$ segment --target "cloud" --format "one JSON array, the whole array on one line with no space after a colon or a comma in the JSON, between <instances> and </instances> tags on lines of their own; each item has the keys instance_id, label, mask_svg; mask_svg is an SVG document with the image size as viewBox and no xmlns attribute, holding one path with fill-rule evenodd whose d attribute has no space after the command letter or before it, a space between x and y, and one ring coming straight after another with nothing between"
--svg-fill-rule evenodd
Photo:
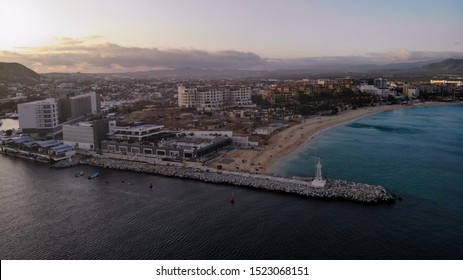
<instances>
[{"instance_id":1,"label":"cloud","mask_svg":"<svg viewBox=\"0 0 463 280\"><path fill-rule=\"evenodd\" d=\"M376 61L381 63L402 62L409 62L431 60L437 59L456 58L463 58L463 52L443 52L421 51L410 51L406 49L399 49L401 50L390 52L381 52L369 53L369 57L370 57L372 61Z\"/></svg>"},{"instance_id":2,"label":"cloud","mask_svg":"<svg viewBox=\"0 0 463 280\"><path fill-rule=\"evenodd\" d=\"M385 60L410 60L410 59L412 55L409 50L403 49L401 49L397 51L393 51L378 53L370 53L371 57L373 58L377 58Z\"/></svg>"},{"instance_id":3,"label":"cloud","mask_svg":"<svg viewBox=\"0 0 463 280\"><path fill-rule=\"evenodd\" d=\"M186 67L220 69L247 69L259 66L267 62L255 53L232 50L227 50L212 52L194 49L169 49L126 47L111 43L89 43L84 40L80 40L64 37L55 38L54 44L35 47L22 47L16 52L0 51L0 60L16 61L28 65L34 65L41 72L60 70L78 71L85 67L88 72L110 72L114 70L120 71L124 69L131 71L143 69L173 69ZM90 39L101 40L99 36Z\"/></svg>"},{"instance_id":4,"label":"cloud","mask_svg":"<svg viewBox=\"0 0 463 280\"><path fill-rule=\"evenodd\" d=\"M336 70L340 66L350 66L372 64L384 64L398 62L409 62L451 58L463 58L463 52L437 52L411 51L404 49L387 52L377 52L369 53L363 56L341 56L307 57L284 59L272 58L264 58L254 53L234 50L223 50L214 52L195 49L169 49L129 47L107 42L104 37L98 35L79 39L67 37L55 37L53 43L41 46L16 48L16 51L0 51L0 61L13 62L19 62L31 68L40 73L55 72L124 72L163 69L191 68L212 69L243 69L262 70L291 69Z\"/></svg>"}]
</instances>

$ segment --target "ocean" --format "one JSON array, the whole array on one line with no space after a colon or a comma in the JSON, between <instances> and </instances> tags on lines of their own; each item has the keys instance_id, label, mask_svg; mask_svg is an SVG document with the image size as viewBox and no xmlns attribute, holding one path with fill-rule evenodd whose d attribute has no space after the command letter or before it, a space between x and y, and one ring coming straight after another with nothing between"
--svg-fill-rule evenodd
<instances>
[{"instance_id":1,"label":"ocean","mask_svg":"<svg viewBox=\"0 0 463 280\"><path fill-rule=\"evenodd\" d=\"M325 131L312 139L311 143L286 159L280 170L287 175L315 175L315 157L321 158L324 176L381 185L403 199L392 205L368 205L352 202L313 200L300 196L185 180L84 166L58 170L41 163L0 155L0 259L363 259L463 259L463 136L463 105L413 108L380 113ZM100 177L89 181L85 176L75 178L74 174L82 170L88 174L97 170L101 173ZM232 193L235 199L234 205L228 201Z\"/></svg>"}]
</instances>

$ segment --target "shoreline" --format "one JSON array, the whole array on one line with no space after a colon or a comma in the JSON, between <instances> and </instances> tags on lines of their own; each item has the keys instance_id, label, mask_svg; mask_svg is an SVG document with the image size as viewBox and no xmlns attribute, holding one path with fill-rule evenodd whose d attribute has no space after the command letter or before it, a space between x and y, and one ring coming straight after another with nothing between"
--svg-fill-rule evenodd
<instances>
[{"instance_id":1,"label":"shoreline","mask_svg":"<svg viewBox=\"0 0 463 280\"><path fill-rule=\"evenodd\" d=\"M237 150L223 156L224 161L216 161L209 166L216 168L220 164L224 170L239 170L247 172L264 174L279 173L278 170L281 170L285 163L293 155L302 149L306 148L314 137L320 133L332 128L350 123L363 118L379 113L400 109L409 109L423 107L453 105L459 105L463 104L462 102L453 103L439 102L431 102L412 105L388 105L364 108L353 110L344 111L337 115L331 116L319 116L306 119L302 122L278 132L271 136L267 145L255 149Z\"/></svg>"}]
</instances>

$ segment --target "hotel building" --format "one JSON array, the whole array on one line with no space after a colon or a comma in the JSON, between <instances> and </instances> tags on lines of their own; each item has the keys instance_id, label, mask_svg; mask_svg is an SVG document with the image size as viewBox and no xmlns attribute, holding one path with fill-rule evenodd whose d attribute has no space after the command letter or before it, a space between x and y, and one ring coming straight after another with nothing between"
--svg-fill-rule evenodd
<instances>
[{"instance_id":1,"label":"hotel building","mask_svg":"<svg viewBox=\"0 0 463 280\"><path fill-rule=\"evenodd\" d=\"M19 104L18 103L19 126L22 130L23 133L28 134L37 139L52 139L56 137L56 135L61 133L61 127L58 123L58 109L57 102L52 98L43 100Z\"/></svg>"},{"instance_id":2,"label":"hotel building","mask_svg":"<svg viewBox=\"0 0 463 280\"><path fill-rule=\"evenodd\" d=\"M180 107L191 108L196 108L197 110L210 111L233 107L246 107L252 105L251 96L251 89L247 87L233 86L214 86L192 87L186 87L182 85L178 87L178 104Z\"/></svg>"}]
</instances>

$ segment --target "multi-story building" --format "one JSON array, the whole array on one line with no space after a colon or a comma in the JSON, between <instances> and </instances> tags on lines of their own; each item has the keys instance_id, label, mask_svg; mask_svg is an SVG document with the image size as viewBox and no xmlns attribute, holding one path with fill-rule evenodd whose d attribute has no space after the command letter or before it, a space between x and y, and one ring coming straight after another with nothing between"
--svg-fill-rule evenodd
<instances>
[{"instance_id":1,"label":"multi-story building","mask_svg":"<svg viewBox=\"0 0 463 280\"><path fill-rule=\"evenodd\" d=\"M446 84L450 84L458 86L463 86L463 81L459 80L432 80L431 78L430 83L431 84L439 84L437 85Z\"/></svg>"},{"instance_id":2,"label":"multi-story building","mask_svg":"<svg viewBox=\"0 0 463 280\"><path fill-rule=\"evenodd\" d=\"M213 86L191 87L186 87L182 85L178 87L178 104L180 107L193 108L206 111L218 110L231 107L244 107L252 105L251 96L251 89L247 87L233 86Z\"/></svg>"},{"instance_id":3,"label":"multi-story building","mask_svg":"<svg viewBox=\"0 0 463 280\"><path fill-rule=\"evenodd\" d=\"M405 84L403 87L403 95L408 97L411 98L417 98L419 95L419 90L418 88L414 86L409 84Z\"/></svg>"},{"instance_id":4,"label":"multi-story building","mask_svg":"<svg viewBox=\"0 0 463 280\"><path fill-rule=\"evenodd\" d=\"M374 86L379 89L386 89L387 87L387 81L386 79L378 78L379 79L374 79Z\"/></svg>"},{"instance_id":5,"label":"multi-story building","mask_svg":"<svg viewBox=\"0 0 463 280\"><path fill-rule=\"evenodd\" d=\"M93 150L99 148L101 141L106 139L109 127L108 125L109 121L108 119L102 119L86 122L80 122L75 125L63 125L63 140L64 144L70 145L72 147L84 149Z\"/></svg>"},{"instance_id":6,"label":"multi-story building","mask_svg":"<svg viewBox=\"0 0 463 280\"><path fill-rule=\"evenodd\" d=\"M101 107L99 93L91 92L70 97L63 97L58 100L59 109L60 117L59 115L61 121L64 121L77 118L89 114L96 114L101 111Z\"/></svg>"},{"instance_id":7,"label":"multi-story building","mask_svg":"<svg viewBox=\"0 0 463 280\"><path fill-rule=\"evenodd\" d=\"M110 120L109 123L109 131L108 135L110 139L117 141L122 141L135 142L140 143L157 134L162 133L163 125L156 124L150 123L136 123L129 125L117 126L115 120Z\"/></svg>"},{"instance_id":8,"label":"multi-story building","mask_svg":"<svg viewBox=\"0 0 463 280\"><path fill-rule=\"evenodd\" d=\"M30 135L37 139L46 139L55 138L57 134L61 133L61 127L58 122L58 108L57 103L54 98L50 98L43 100L19 104L18 103L19 126L22 130L22 132Z\"/></svg>"}]
</instances>

